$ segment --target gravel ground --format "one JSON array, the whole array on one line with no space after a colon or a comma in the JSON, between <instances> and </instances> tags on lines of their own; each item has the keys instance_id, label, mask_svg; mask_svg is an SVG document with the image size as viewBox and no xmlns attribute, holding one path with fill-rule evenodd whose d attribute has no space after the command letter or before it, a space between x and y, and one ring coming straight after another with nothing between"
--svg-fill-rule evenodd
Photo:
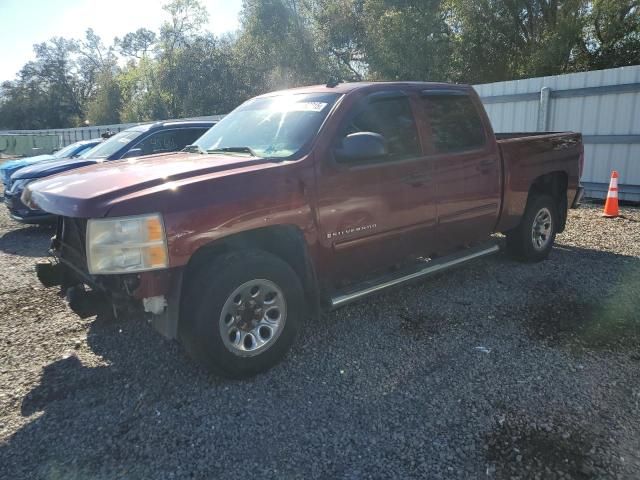
<instances>
[{"instance_id":1,"label":"gravel ground","mask_svg":"<svg viewBox=\"0 0 640 480\"><path fill-rule=\"evenodd\" d=\"M570 213L569 225L547 262L531 265L515 263L502 254L409 287L405 287L329 314L324 321L307 325L291 355L275 369L249 381L228 381L207 375L192 364L175 343L165 341L140 319L113 321L100 318L81 320L69 311L54 290L38 286L32 264L45 250L52 230L18 225L0 212L0 478L133 478L360 478L499 479L516 478L640 479L640 241L640 209L623 208L624 217L607 221L599 216L601 207L586 207Z\"/></svg>"}]
</instances>

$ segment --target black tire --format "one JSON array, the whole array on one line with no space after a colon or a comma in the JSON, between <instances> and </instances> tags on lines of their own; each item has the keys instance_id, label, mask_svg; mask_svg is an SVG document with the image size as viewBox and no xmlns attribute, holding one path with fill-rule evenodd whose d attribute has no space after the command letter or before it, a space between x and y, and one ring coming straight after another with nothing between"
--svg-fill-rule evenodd
<instances>
[{"instance_id":1,"label":"black tire","mask_svg":"<svg viewBox=\"0 0 640 480\"><path fill-rule=\"evenodd\" d=\"M558 212L558 206L557 202L551 195L545 194L534 194L528 201L524 214L518 227L506 233L507 250L511 255L520 260L530 262L538 262L547 258L553 246L560 223ZM545 210L549 212L550 222L550 232L546 235L542 235L545 239L543 245L538 245L533 234L534 223Z\"/></svg>"},{"instance_id":2,"label":"black tire","mask_svg":"<svg viewBox=\"0 0 640 480\"><path fill-rule=\"evenodd\" d=\"M246 378L267 370L276 364L286 355L294 340L306 313L303 289L300 280L288 263L273 255L262 251L252 250L222 254L199 268L191 278L187 279L181 309L179 328L179 336L181 342L191 357L211 372L229 378ZM249 282L258 281L265 279L278 287L284 298L284 325L268 347L253 356L242 356L242 352L232 351L222 334L222 311L236 289Z\"/></svg>"}]
</instances>

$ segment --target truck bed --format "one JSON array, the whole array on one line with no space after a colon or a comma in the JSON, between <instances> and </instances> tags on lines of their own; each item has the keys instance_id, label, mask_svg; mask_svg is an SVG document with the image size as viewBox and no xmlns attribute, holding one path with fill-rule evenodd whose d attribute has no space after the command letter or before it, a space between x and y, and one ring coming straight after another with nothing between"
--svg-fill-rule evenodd
<instances>
[{"instance_id":1,"label":"truck bed","mask_svg":"<svg viewBox=\"0 0 640 480\"><path fill-rule=\"evenodd\" d=\"M548 175L559 175L566 182L567 204L571 205L577 193L582 165L583 146L581 134L572 132L513 132L513 133L495 133L503 164L503 206L498 225L496 230L502 232L508 231L517 225L525 209L530 188L535 184L536 180Z\"/></svg>"}]
</instances>

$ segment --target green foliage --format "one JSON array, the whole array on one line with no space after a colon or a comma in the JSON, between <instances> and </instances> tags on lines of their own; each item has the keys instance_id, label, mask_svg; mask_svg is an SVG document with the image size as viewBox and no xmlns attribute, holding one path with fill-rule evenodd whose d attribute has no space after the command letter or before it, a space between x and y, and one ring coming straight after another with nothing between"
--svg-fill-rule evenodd
<instances>
[{"instance_id":1,"label":"green foliage","mask_svg":"<svg viewBox=\"0 0 640 480\"><path fill-rule=\"evenodd\" d=\"M450 23L455 33L454 61L455 65L454 78L470 83L487 82L563 73L568 70L580 41L584 26L587 3L583 0L449 0L446 7L450 9Z\"/></svg>"},{"instance_id":2,"label":"green foliage","mask_svg":"<svg viewBox=\"0 0 640 480\"><path fill-rule=\"evenodd\" d=\"M441 0L364 0L364 13L365 33L364 46L371 74L374 79L423 80L443 81L449 79L449 59L451 55L452 40L449 27L445 21L447 13L441 7Z\"/></svg>"},{"instance_id":3,"label":"green foliage","mask_svg":"<svg viewBox=\"0 0 640 480\"><path fill-rule=\"evenodd\" d=\"M575 64L575 70L590 70L632 65L640 63L640 0L595 0L585 22L585 34L582 39Z\"/></svg>"},{"instance_id":4,"label":"green foliage","mask_svg":"<svg viewBox=\"0 0 640 480\"><path fill-rule=\"evenodd\" d=\"M167 104L168 100L160 88L158 72L159 64L151 59L143 58L138 63L130 62L123 70L118 77L122 97L121 120L125 122L137 122L168 118Z\"/></svg>"},{"instance_id":5,"label":"green foliage","mask_svg":"<svg viewBox=\"0 0 640 480\"><path fill-rule=\"evenodd\" d=\"M111 71L106 70L101 72L97 77L95 93L87 103L86 112L87 110L87 120L90 124L99 125L120 123L120 113L122 102L121 85Z\"/></svg>"},{"instance_id":6,"label":"green foliage","mask_svg":"<svg viewBox=\"0 0 640 480\"><path fill-rule=\"evenodd\" d=\"M107 47L90 28L81 40L58 38L33 46L37 58L24 66L14 80L0 85L0 128L50 128L102 123L133 122L224 113L251 96L277 89L324 82L332 78L351 80L422 80L479 83L640 64L640 0L244 0L239 31L219 39L204 29L209 15L201 0L171 0L162 6L168 18L157 32L142 28L116 39Z\"/></svg>"},{"instance_id":7,"label":"green foliage","mask_svg":"<svg viewBox=\"0 0 640 480\"><path fill-rule=\"evenodd\" d=\"M298 0L245 0L242 14L243 26L236 50L248 67L254 70L255 79L260 82L265 90L279 89L304 84L326 81L328 73L327 66L319 52L313 33L311 3Z\"/></svg>"}]
</instances>

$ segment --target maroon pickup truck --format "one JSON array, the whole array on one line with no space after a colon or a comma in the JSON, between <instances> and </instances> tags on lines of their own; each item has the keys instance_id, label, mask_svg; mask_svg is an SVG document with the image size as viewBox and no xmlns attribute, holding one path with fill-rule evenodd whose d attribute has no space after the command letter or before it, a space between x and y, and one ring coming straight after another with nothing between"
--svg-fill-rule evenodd
<instances>
[{"instance_id":1,"label":"maroon pickup truck","mask_svg":"<svg viewBox=\"0 0 640 480\"><path fill-rule=\"evenodd\" d=\"M580 133L538 133L495 135L480 100L471 87L445 84L398 82L315 86L272 93L248 100L219 122L185 152L111 162L76 170L30 184L22 199L60 217L51 248L52 261L37 267L39 279L47 286L57 285L68 292L71 306L87 314L88 298L105 297L116 312L142 311L164 336L179 339L190 355L211 370L230 377L244 377L267 369L285 355L304 319L320 319L320 312L498 251L502 241L516 257L535 262L547 257L557 235L565 226L568 208L578 206L582 192L579 182L584 157ZM506 241L489 237L498 231L506 235Z\"/></svg>"}]
</instances>

